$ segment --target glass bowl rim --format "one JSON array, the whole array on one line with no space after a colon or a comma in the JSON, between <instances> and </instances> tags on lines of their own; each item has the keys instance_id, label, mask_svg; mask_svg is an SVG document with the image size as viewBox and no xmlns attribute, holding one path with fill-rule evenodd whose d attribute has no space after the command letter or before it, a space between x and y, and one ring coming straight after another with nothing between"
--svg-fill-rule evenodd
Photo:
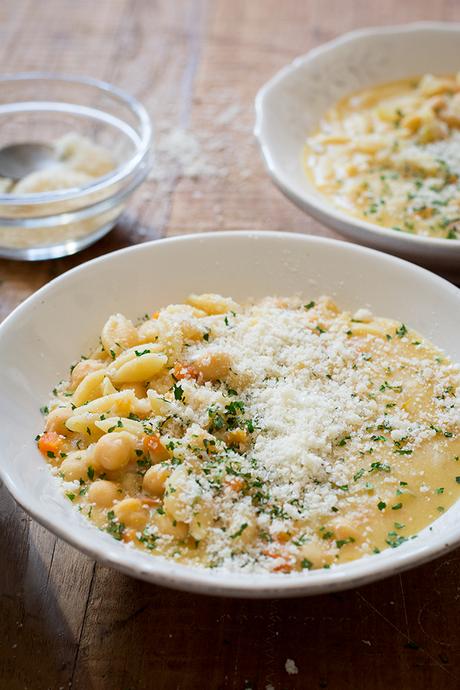
<instances>
[{"instance_id":1,"label":"glass bowl rim","mask_svg":"<svg viewBox=\"0 0 460 690\"><path fill-rule=\"evenodd\" d=\"M100 191L128 177L149 154L152 137L152 126L150 118L144 106L134 97L124 90L106 81L87 76L71 75L64 73L41 71L32 71L0 75L0 88L3 83L18 81L37 80L43 80L89 86L116 97L133 112L138 119L140 127L140 143L134 155L129 158L124 164L116 168L113 172L96 179L95 183L90 183L81 187L30 194L0 194L0 206L36 206L80 198Z\"/></svg>"}]
</instances>

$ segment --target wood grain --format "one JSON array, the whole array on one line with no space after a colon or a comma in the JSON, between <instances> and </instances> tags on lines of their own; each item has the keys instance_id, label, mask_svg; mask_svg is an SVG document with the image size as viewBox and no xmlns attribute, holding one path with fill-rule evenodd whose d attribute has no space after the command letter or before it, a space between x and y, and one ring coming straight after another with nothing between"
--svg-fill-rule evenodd
<instances>
[{"instance_id":1,"label":"wood grain","mask_svg":"<svg viewBox=\"0 0 460 690\"><path fill-rule=\"evenodd\" d=\"M215 690L325 688L337 690L454 689L460 688L460 552L380 583L335 595L289 601L239 601L185 594L155 587L100 567L32 522L2 488L0 492L0 690L34 690L68 688L79 690ZM252 137L253 101L256 90L271 74L298 54L338 34L360 26L426 19L460 20L460 9L454 0L389 0L379 3L366 0L174 0L47 0L3 0L0 6L0 60L4 73L32 69L56 69L73 74L84 73L113 81L143 99L161 133L176 127L189 128L216 172L193 177L172 166L159 180L151 179L139 190L122 222L107 238L73 258L30 264L0 261L0 319L45 282L83 261L120 247L158 237L199 231L265 228L329 235L333 234L289 204L274 188L265 175ZM284 667L287 658L294 659L300 673L290 676Z\"/></svg>"}]
</instances>

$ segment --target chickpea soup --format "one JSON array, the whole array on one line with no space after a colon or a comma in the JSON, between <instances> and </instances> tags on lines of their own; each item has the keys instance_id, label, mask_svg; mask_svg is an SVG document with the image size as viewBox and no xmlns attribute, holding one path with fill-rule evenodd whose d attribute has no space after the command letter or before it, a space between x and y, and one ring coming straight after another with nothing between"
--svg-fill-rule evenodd
<instances>
[{"instance_id":1,"label":"chickpea soup","mask_svg":"<svg viewBox=\"0 0 460 690\"><path fill-rule=\"evenodd\" d=\"M360 218L394 230L413 234L454 240L460 238L460 75L439 77L427 74L420 78L407 79L376 86L351 95L343 99L326 113L317 131L308 138L305 150L305 167L308 176L318 190L342 210Z\"/></svg>"},{"instance_id":2,"label":"chickpea soup","mask_svg":"<svg viewBox=\"0 0 460 690\"><path fill-rule=\"evenodd\" d=\"M159 556L193 565L237 571L287 573L331 566L401 545L447 510L460 496L460 415L458 401L460 370L437 348L405 324L374 316L364 308L353 314L340 310L327 296L312 300L272 297L244 305L219 295L191 295L186 303L167 306L136 325L119 313L110 317L103 328L99 346L72 367L69 380L58 383L46 414L45 431L37 437L38 448L62 482L66 496L80 512L116 539Z\"/></svg>"}]
</instances>

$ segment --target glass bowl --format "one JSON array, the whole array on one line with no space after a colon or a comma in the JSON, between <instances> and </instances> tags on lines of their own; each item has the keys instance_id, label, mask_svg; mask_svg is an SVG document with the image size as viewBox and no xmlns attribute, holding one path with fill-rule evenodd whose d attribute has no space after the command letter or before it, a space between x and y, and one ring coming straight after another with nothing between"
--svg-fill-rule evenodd
<instances>
[{"instance_id":1,"label":"glass bowl","mask_svg":"<svg viewBox=\"0 0 460 690\"><path fill-rule=\"evenodd\" d=\"M14 143L31 142L50 143L71 132L84 136L107 149L117 162L113 171L82 186L32 194L0 193L0 256L11 259L40 260L60 257L72 254L95 242L112 228L123 211L129 197L145 178L150 166L151 125L148 114L138 101L123 91L107 83L93 79L45 73L23 73L0 77L0 148Z\"/></svg>"}]
</instances>

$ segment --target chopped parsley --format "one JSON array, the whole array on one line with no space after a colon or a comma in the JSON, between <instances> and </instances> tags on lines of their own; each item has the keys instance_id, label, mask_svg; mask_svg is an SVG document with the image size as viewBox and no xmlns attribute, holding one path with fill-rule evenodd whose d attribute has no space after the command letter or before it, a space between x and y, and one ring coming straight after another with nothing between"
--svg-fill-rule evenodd
<instances>
[{"instance_id":1,"label":"chopped parsley","mask_svg":"<svg viewBox=\"0 0 460 690\"><path fill-rule=\"evenodd\" d=\"M152 353L150 349L146 349L141 351L135 350L135 353L136 357L140 357L146 354Z\"/></svg>"},{"instance_id":2,"label":"chopped parsley","mask_svg":"<svg viewBox=\"0 0 460 690\"><path fill-rule=\"evenodd\" d=\"M351 536L348 537L343 539L336 540L336 542L335 542L338 549L340 549L347 544L355 542L355 539Z\"/></svg>"},{"instance_id":3,"label":"chopped parsley","mask_svg":"<svg viewBox=\"0 0 460 690\"><path fill-rule=\"evenodd\" d=\"M374 461L376 462L372 462L370 466L369 473L377 472L378 471L389 472L391 471L391 467L387 464L379 461Z\"/></svg>"},{"instance_id":4,"label":"chopped parsley","mask_svg":"<svg viewBox=\"0 0 460 690\"><path fill-rule=\"evenodd\" d=\"M159 538L157 535L150 534L145 529L138 538L141 543L149 550L152 550L156 548L156 543Z\"/></svg>"},{"instance_id":5,"label":"chopped parsley","mask_svg":"<svg viewBox=\"0 0 460 690\"><path fill-rule=\"evenodd\" d=\"M124 523L117 521L115 514L113 510L107 512L108 524L106 530L109 534L117 540L121 540L122 538L125 527Z\"/></svg>"},{"instance_id":6,"label":"chopped parsley","mask_svg":"<svg viewBox=\"0 0 460 690\"><path fill-rule=\"evenodd\" d=\"M395 548L399 546L405 542L408 541L408 538L402 535L397 535L399 534L395 531L389 531L387 537L386 542L391 548Z\"/></svg>"},{"instance_id":7,"label":"chopped parsley","mask_svg":"<svg viewBox=\"0 0 460 690\"><path fill-rule=\"evenodd\" d=\"M402 338L407 334L408 330L406 326L402 323L399 328L395 330L396 335L400 338Z\"/></svg>"},{"instance_id":8,"label":"chopped parsley","mask_svg":"<svg viewBox=\"0 0 460 690\"><path fill-rule=\"evenodd\" d=\"M173 391L175 400L177 400L181 401L183 398L183 393L184 393L183 389L180 384L175 383L173 386Z\"/></svg>"},{"instance_id":9,"label":"chopped parsley","mask_svg":"<svg viewBox=\"0 0 460 690\"><path fill-rule=\"evenodd\" d=\"M313 562L306 558L305 558L301 560L300 566L302 570L306 569L310 570L313 566Z\"/></svg>"},{"instance_id":10,"label":"chopped parsley","mask_svg":"<svg viewBox=\"0 0 460 690\"><path fill-rule=\"evenodd\" d=\"M248 523L242 523L241 527L233 534L229 536L231 537L229 538L234 539L240 536L248 526Z\"/></svg>"}]
</instances>

